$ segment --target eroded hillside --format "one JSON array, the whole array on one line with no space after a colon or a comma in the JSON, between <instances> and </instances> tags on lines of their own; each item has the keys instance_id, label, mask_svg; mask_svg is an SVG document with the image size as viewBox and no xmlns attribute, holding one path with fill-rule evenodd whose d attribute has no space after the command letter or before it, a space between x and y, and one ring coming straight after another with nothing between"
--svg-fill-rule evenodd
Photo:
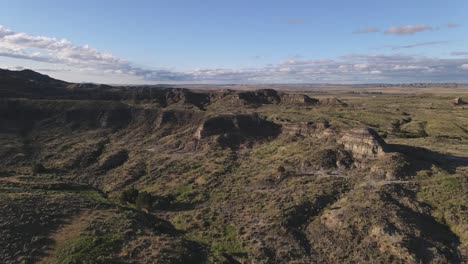
<instances>
[{"instance_id":1,"label":"eroded hillside","mask_svg":"<svg viewBox=\"0 0 468 264\"><path fill-rule=\"evenodd\" d=\"M27 72L28 81L10 71L0 87L3 97L0 101L0 205L4 213L0 214L0 259L7 263L29 262L58 263L96 262L101 263L463 263L468 255L468 207L467 203L468 165L468 109L448 103L454 96L432 95L319 95L280 92L268 89L252 91L217 90L208 92L183 89L137 87L115 87L69 84ZM39 93L33 90L37 86L48 91Z\"/></svg>"}]
</instances>

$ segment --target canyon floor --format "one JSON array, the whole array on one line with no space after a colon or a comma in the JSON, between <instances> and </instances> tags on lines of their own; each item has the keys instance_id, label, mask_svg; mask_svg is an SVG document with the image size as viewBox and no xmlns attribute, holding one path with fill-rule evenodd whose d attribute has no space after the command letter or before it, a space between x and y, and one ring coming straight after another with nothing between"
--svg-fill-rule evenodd
<instances>
[{"instance_id":1,"label":"canyon floor","mask_svg":"<svg viewBox=\"0 0 468 264\"><path fill-rule=\"evenodd\" d=\"M462 101L468 98L468 92L460 88L450 90L415 88L402 93L405 87L391 90L344 87L329 92L285 87L238 90L219 88L115 87L102 85L65 83L31 71L0 71L0 262L5 263L468 263L468 105Z\"/></svg>"}]
</instances>

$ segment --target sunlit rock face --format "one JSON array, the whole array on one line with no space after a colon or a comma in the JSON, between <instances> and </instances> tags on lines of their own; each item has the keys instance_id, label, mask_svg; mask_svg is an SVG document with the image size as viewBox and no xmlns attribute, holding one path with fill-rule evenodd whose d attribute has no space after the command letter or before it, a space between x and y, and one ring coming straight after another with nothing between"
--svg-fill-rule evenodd
<instances>
[{"instance_id":1,"label":"sunlit rock face","mask_svg":"<svg viewBox=\"0 0 468 264\"><path fill-rule=\"evenodd\" d=\"M318 103L319 101L316 99L303 94L288 94L284 93L286 94L281 94L281 103L287 105L314 105Z\"/></svg>"},{"instance_id":2,"label":"sunlit rock face","mask_svg":"<svg viewBox=\"0 0 468 264\"><path fill-rule=\"evenodd\" d=\"M318 136L320 132L322 132L327 128L329 127L328 123L303 122L290 122L288 123L283 123L281 129L283 134L291 135L310 136Z\"/></svg>"},{"instance_id":3,"label":"sunlit rock face","mask_svg":"<svg viewBox=\"0 0 468 264\"><path fill-rule=\"evenodd\" d=\"M344 133L340 140L340 141L344 146L344 148L350 151L353 155L353 157L360 158L374 159L381 156L385 154L386 148L386 144L384 140L379 136L377 132L370 128L357 128L348 131Z\"/></svg>"},{"instance_id":4,"label":"sunlit rock face","mask_svg":"<svg viewBox=\"0 0 468 264\"><path fill-rule=\"evenodd\" d=\"M459 97L455 98L449 101L452 105L456 106L459 105L463 105L468 104L467 102L463 101L463 99Z\"/></svg>"}]
</instances>

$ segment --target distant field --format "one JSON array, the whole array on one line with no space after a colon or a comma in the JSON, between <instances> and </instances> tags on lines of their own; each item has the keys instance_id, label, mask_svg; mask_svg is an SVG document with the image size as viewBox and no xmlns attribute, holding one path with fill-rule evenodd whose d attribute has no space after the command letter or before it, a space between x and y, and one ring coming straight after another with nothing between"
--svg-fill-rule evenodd
<instances>
[{"instance_id":1,"label":"distant field","mask_svg":"<svg viewBox=\"0 0 468 264\"><path fill-rule=\"evenodd\" d=\"M326 85L184 85L180 87L186 87L194 89L209 90L227 89L242 90L273 89L283 91L293 91L297 92L300 91L310 93L340 94L345 93L395 93L399 94L418 93L447 94L456 93L468 93L468 85L456 84L424 84L419 86L411 85L386 85Z\"/></svg>"}]
</instances>

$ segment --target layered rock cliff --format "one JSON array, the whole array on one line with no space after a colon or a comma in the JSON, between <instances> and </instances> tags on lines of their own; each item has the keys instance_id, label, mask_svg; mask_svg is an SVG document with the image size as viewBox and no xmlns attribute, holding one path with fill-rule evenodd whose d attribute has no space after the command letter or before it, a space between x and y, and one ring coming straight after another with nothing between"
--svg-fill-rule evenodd
<instances>
[{"instance_id":1,"label":"layered rock cliff","mask_svg":"<svg viewBox=\"0 0 468 264\"><path fill-rule=\"evenodd\" d=\"M353 155L353 157L365 159L374 159L383 156L386 151L386 144L384 140L380 137L376 131L370 128L356 128L345 132L339 140L340 143L344 145L345 149L349 150Z\"/></svg>"}]
</instances>

